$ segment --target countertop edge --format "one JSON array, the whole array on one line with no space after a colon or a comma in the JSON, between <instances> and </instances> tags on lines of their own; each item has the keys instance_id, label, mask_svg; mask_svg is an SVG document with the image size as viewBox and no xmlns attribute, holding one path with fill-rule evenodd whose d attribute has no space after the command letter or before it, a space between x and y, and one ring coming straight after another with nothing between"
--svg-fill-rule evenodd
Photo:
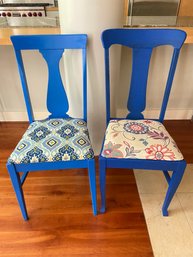
<instances>
[{"instance_id":1,"label":"countertop edge","mask_svg":"<svg viewBox=\"0 0 193 257\"><path fill-rule=\"evenodd\" d=\"M41 27L37 28L31 27L26 27L24 28L0 28L0 45L12 45L10 38L11 35L21 35L40 34L60 34L61 32L60 28L58 27L53 28L47 27ZM193 42L193 27L167 27L170 28L174 28L183 30L187 33L187 37L185 43L186 44L192 44ZM159 28L161 27L157 27L155 28ZM143 27L144 29L146 28L144 27Z\"/></svg>"},{"instance_id":2,"label":"countertop edge","mask_svg":"<svg viewBox=\"0 0 193 257\"><path fill-rule=\"evenodd\" d=\"M59 27L49 28L51 27L37 27L39 28L31 27L27 27L23 28L0 28L0 45L12 45L11 41L10 40L10 36L13 35L22 35L39 34L60 34L61 32Z\"/></svg>"}]
</instances>

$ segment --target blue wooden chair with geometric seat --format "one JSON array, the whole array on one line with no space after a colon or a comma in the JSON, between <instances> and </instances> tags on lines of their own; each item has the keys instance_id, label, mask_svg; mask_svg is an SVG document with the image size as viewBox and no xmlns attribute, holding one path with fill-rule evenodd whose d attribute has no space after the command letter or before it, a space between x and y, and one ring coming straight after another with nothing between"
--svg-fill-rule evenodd
<instances>
[{"instance_id":1,"label":"blue wooden chair with geometric seat","mask_svg":"<svg viewBox=\"0 0 193 257\"><path fill-rule=\"evenodd\" d=\"M186 165L184 158L173 139L166 130L163 124L164 117L169 97L175 71L180 50L186 37L186 33L184 31L172 29L109 29L102 32L102 40L105 56L106 99L107 127L104 141L99 159L100 165L100 173L101 207L101 212L105 212L105 198L106 168L113 168L140 169L162 170L169 185L162 209L163 216L168 216L168 207L175 193L184 173ZM111 46L116 44L121 45L132 49L132 69L129 95L127 104L128 114L126 118L118 119L111 117L110 112L110 69L109 65L110 61L109 50ZM145 119L143 113L146 106L146 96L148 73L152 50L156 47L162 46L167 44L173 48L173 53L164 95L162 104L160 114L158 119ZM168 171L173 171L171 176ZM120 91L122 85L118 85Z\"/></svg>"},{"instance_id":2,"label":"blue wooden chair with geometric seat","mask_svg":"<svg viewBox=\"0 0 193 257\"><path fill-rule=\"evenodd\" d=\"M7 167L21 210L24 219L27 221L28 217L22 189L22 186L29 172L41 170L69 169L74 168L88 168L89 179L93 210L94 215L97 215L95 165L94 154L90 141L87 126L87 68L86 57L87 35L83 34L72 35L40 35L18 36L12 36L11 38L14 48L18 66L24 96L30 125L8 160ZM26 50L39 50L45 61L48 67L48 80L47 103L47 108L50 114L45 120L34 120L33 112L23 63L22 54ZM59 65L60 60L64 52L69 49L82 51L82 82L80 80L80 85L82 84L83 90L83 107L81 106L83 114L83 118L73 118L68 115L69 106L67 96L62 82ZM22 173L21 177L19 172Z\"/></svg>"}]
</instances>

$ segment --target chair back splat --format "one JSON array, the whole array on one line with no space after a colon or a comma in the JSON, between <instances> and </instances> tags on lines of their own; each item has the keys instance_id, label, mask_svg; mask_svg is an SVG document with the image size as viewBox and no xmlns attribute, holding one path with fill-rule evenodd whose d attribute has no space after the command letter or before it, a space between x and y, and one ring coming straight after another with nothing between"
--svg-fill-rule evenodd
<instances>
[{"instance_id":1,"label":"chair back splat","mask_svg":"<svg viewBox=\"0 0 193 257\"><path fill-rule=\"evenodd\" d=\"M183 31L172 29L110 29L103 32L102 36L102 40L103 46L105 50L106 82L107 125L111 117L110 114L110 83L109 76L110 78L109 69L109 49L113 44L117 44L131 48L132 48L132 71L130 89L127 106L129 114L128 113L127 118L132 119L143 119L144 117L142 113L145 109L146 105L146 95L148 75L150 61L153 48L164 45L169 45L174 48L173 53L171 64L163 100L160 114L159 121L163 121L172 84L177 62L180 49L186 37L185 31Z\"/></svg>"},{"instance_id":2,"label":"chair back splat","mask_svg":"<svg viewBox=\"0 0 193 257\"><path fill-rule=\"evenodd\" d=\"M61 77L59 65L61 59L63 54L66 49L82 49L83 76L83 100L84 104L83 109L83 115L85 122L87 119L87 112L86 108L87 106L86 75L86 53L87 35L82 34L80 35L44 35L44 38L40 35L28 36L12 36L11 39L14 45L17 61L22 82L22 85L30 123L35 120L34 119L31 102L28 90L28 88L21 52L23 50L39 50L47 64L48 68L48 80L47 103L47 108L50 113L49 118L67 118L69 117L67 113L69 109L69 105L68 100L63 84Z\"/></svg>"}]
</instances>

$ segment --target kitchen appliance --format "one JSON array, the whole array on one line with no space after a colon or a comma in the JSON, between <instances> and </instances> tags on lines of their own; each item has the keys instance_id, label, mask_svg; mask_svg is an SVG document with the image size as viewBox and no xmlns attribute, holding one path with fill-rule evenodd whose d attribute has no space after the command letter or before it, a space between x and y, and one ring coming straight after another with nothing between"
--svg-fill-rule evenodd
<instances>
[{"instance_id":1,"label":"kitchen appliance","mask_svg":"<svg viewBox=\"0 0 193 257\"><path fill-rule=\"evenodd\" d=\"M54 0L0 0L0 3L3 4L34 4L49 3L50 5L54 5Z\"/></svg>"},{"instance_id":2,"label":"kitchen appliance","mask_svg":"<svg viewBox=\"0 0 193 257\"><path fill-rule=\"evenodd\" d=\"M0 6L0 17L38 17L45 17L46 15L46 11L45 6L35 6L31 5L26 7L27 6L20 6L10 5L8 6Z\"/></svg>"},{"instance_id":3,"label":"kitchen appliance","mask_svg":"<svg viewBox=\"0 0 193 257\"><path fill-rule=\"evenodd\" d=\"M128 25L137 26L168 26L172 26L176 24L177 17L180 3L180 0L129 0L128 21Z\"/></svg>"},{"instance_id":4,"label":"kitchen appliance","mask_svg":"<svg viewBox=\"0 0 193 257\"><path fill-rule=\"evenodd\" d=\"M54 5L54 0L1 0L0 3L0 17L43 17L47 16L46 7L52 5Z\"/></svg>"},{"instance_id":5,"label":"kitchen appliance","mask_svg":"<svg viewBox=\"0 0 193 257\"><path fill-rule=\"evenodd\" d=\"M57 15L53 17L50 17L50 13L52 13L51 8L50 9L48 8L54 6L55 1L53 0L0 0L0 27L55 27L59 26L59 20Z\"/></svg>"}]
</instances>

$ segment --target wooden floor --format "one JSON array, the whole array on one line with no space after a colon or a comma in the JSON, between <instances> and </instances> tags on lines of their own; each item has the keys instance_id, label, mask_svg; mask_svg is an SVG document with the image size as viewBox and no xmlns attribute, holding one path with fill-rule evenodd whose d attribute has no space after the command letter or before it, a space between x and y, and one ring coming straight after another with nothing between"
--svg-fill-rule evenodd
<instances>
[{"instance_id":1,"label":"wooden floor","mask_svg":"<svg viewBox=\"0 0 193 257\"><path fill-rule=\"evenodd\" d=\"M59 257L63 256L68 257L85 257L96 256L105 257L109 256L114 257L148 257L153 256L146 225L133 173L125 170L109 170L107 180L107 198L108 208L106 214L100 215L96 217L92 216L91 204L87 174L85 170L55 171L34 172L29 175L24 186L24 191L30 219L28 222L23 221L7 172L5 165L8 157L27 126L25 123L0 123L0 257L6 257L13 256L17 257L32 256ZM193 123L186 121L172 121L165 123L168 129L174 137L176 141L182 149L187 161L191 162L193 149ZM100 202L98 198L98 206Z\"/></svg>"},{"instance_id":2,"label":"wooden floor","mask_svg":"<svg viewBox=\"0 0 193 257\"><path fill-rule=\"evenodd\" d=\"M176 142L179 148L182 152L185 159L187 163L193 163L193 122L189 120L183 121L178 120L172 121L168 121L165 121L164 125L165 125L168 131L172 136Z\"/></svg>"}]
</instances>

